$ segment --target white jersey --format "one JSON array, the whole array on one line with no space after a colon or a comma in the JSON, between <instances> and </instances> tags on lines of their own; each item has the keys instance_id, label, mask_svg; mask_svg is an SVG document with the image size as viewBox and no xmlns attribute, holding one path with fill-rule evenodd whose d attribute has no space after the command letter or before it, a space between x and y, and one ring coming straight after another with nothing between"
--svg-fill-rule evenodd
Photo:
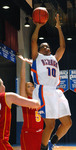
<instances>
[{"instance_id":1,"label":"white jersey","mask_svg":"<svg viewBox=\"0 0 76 150\"><path fill-rule=\"evenodd\" d=\"M32 66L31 71L33 78L33 80L36 85L36 86L33 91L33 98L39 101L41 106L40 107L38 111L43 118L48 118L57 119L68 115L72 115L71 114L69 106L68 101L64 95L61 90L57 89L56 88L59 82L59 68L58 63L55 57L55 56L52 55L48 56L43 55L39 53L38 56L35 61L34 60Z\"/></svg>"},{"instance_id":2,"label":"white jersey","mask_svg":"<svg viewBox=\"0 0 76 150\"><path fill-rule=\"evenodd\" d=\"M53 88L57 88L56 87L59 83L59 66L57 61L55 57L56 56L50 55L51 56L46 56L42 54L39 53L37 59L34 61L33 62L31 70L31 74L33 78L34 83L42 85L48 85Z\"/></svg>"}]
</instances>

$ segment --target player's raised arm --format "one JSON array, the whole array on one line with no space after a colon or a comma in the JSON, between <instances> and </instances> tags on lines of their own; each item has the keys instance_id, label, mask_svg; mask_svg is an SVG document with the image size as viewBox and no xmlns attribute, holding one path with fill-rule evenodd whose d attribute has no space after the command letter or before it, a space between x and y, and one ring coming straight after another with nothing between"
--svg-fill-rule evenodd
<instances>
[{"instance_id":1,"label":"player's raised arm","mask_svg":"<svg viewBox=\"0 0 76 150\"><path fill-rule=\"evenodd\" d=\"M21 60L26 62L31 65L32 65L32 59L25 58L21 55L18 55L18 56Z\"/></svg>"},{"instance_id":2,"label":"player's raised arm","mask_svg":"<svg viewBox=\"0 0 76 150\"><path fill-rule=\"evenodd\" d=\"M18 56L22 61L20 75L20 95L25 97L29 97L27 96L27 92L25 91L27 91L25 87L27 86L25 86L26 82L26 62L31 65L32 64L32 60L27 58L23 58L23 56L22 55L18 55Z\"/></svg>"},{"instance_id":3,"label":"player's raised arm","mask_svg":"<svg viewBox=\"0 0 76 150\"><path fill-rule=\"evenodd\" d=\"M56 20L56 28L58 29L59 35L60 46L57 50L55 54L55 56L58 62L60 59L61 59L65 51L65 41L64 37L60 24L59 18L59 14L57 14L55 18Z\"/></svg>"},{"instance_id":4,"label":"player's raised arm","mask_svg":"<svg viewBox=\"0 0 76 150\"><path fill-rule=\"evenodd\" d=\"M38 23L37 22L36 27L32 35L31 41L31 45L32 55L32 59L35 60L38 54L38 47L37 43L39 30L40 30L41 26L42 26L44 25Z\"/></svg>"},{"instance_id":5,"label":"player's raised arm","mask_svg":"<svg viewBox=\"0 0 76 150\"><path fill-rule=\"evenodd\" d=\"M34 109L32 108L36 108L36 109L40 107L40 105L38 101L34 99L30 100L32 99L25 98L19 95L12 92L7 92L6 95L6 102L9 107L11 107L12 104L15 104L21 106L28 107Z\"/></svg>"},{"instance_id":6,"label":"player's raised arm","mask_svg":"<svg viewBox=\"0 0 76 150\"><path fill-rule=\"evenodd\" d=\"M26 97L27 97L26 91L25 88L26 74L26 66L25 68L26 64L25 60L27 60L22 57L24 56L20 56L20 57L22 61L20 75L20 95Z\"/></svg>"}]
</instances>

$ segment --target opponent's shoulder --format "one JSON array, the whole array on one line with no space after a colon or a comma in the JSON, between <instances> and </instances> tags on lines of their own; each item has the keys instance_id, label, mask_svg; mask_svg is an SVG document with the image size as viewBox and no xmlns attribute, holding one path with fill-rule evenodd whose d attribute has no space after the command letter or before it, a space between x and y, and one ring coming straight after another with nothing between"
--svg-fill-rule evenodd
<instances>
[{"instance_id":1,"label":"opponent's shoulder","mask_svg":"<svg viewBox=\"0 0 76 150\"><path fill-rule=\"evenodd\" d=\"M0 97L4 97L5 96L5 92L1 93L0 92Z\"/></svg>"}]
</instances>

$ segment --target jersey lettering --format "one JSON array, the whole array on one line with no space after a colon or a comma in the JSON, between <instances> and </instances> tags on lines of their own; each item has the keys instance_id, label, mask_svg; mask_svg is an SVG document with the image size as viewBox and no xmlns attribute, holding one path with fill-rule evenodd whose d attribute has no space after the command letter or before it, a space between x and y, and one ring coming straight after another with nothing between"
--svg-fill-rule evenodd
<instances>
[{"instance_id":1,"label":"jersey lettering","mask_svg":"<svg viewBox=\"0 0 76 150\"><path fill-rule=\"evenodd\" d=\"M41 117L39 113L37 112L39 111L35 111L35 114L36 122L40 122L41 121Z\"/></svg>"},{"instance_id":2,"label":"jersey lettering","mask_svg":"<svg viewBox=\"0 0 76 150\"><path fill-rule=\"evenodd\" d=\"M48 71L48 76L51 76L56 77L56 69L54 68L51 69L50 67L47 67Z\"/></svg>"}]
</instances>

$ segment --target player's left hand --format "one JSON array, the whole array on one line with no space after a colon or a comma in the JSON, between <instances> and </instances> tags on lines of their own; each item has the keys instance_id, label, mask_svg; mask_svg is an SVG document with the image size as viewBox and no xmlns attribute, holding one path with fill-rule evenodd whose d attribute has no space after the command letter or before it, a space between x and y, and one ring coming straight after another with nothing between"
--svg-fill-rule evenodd
<instances>
[{"instance_id":1,"label":"player's left hand","mask_svg":"<svg viewBox=\"0 0 76 150\"><path fill-rule=\"evenodd\" d=\"M61 27L60 24L59 18L59 14L57 14L55 18L56 22L56 26L55 26L57 29Z\"/></svg>"},{"instance_id":2,"label":"player's left hand","mask_svg":"<svg viewBox=\"0 0 76 150\"><path fill-rule=\"evenodd\" d=\"M25 59L22 55L18 55L18 56L21 60L26 61L27 59L26 57Z\"/></svg>"},{"instance_id":3,"label":"player's left hand","mask_svg":"<svg viewBox=\"0 0 76 150\"><path fill-rule=\"evenodd\" d=\"M26 62L31 65L32 65L32 59L25 58L21 55L18 55L18 56L22 61Z\"/></svg>"}]
</instances>

